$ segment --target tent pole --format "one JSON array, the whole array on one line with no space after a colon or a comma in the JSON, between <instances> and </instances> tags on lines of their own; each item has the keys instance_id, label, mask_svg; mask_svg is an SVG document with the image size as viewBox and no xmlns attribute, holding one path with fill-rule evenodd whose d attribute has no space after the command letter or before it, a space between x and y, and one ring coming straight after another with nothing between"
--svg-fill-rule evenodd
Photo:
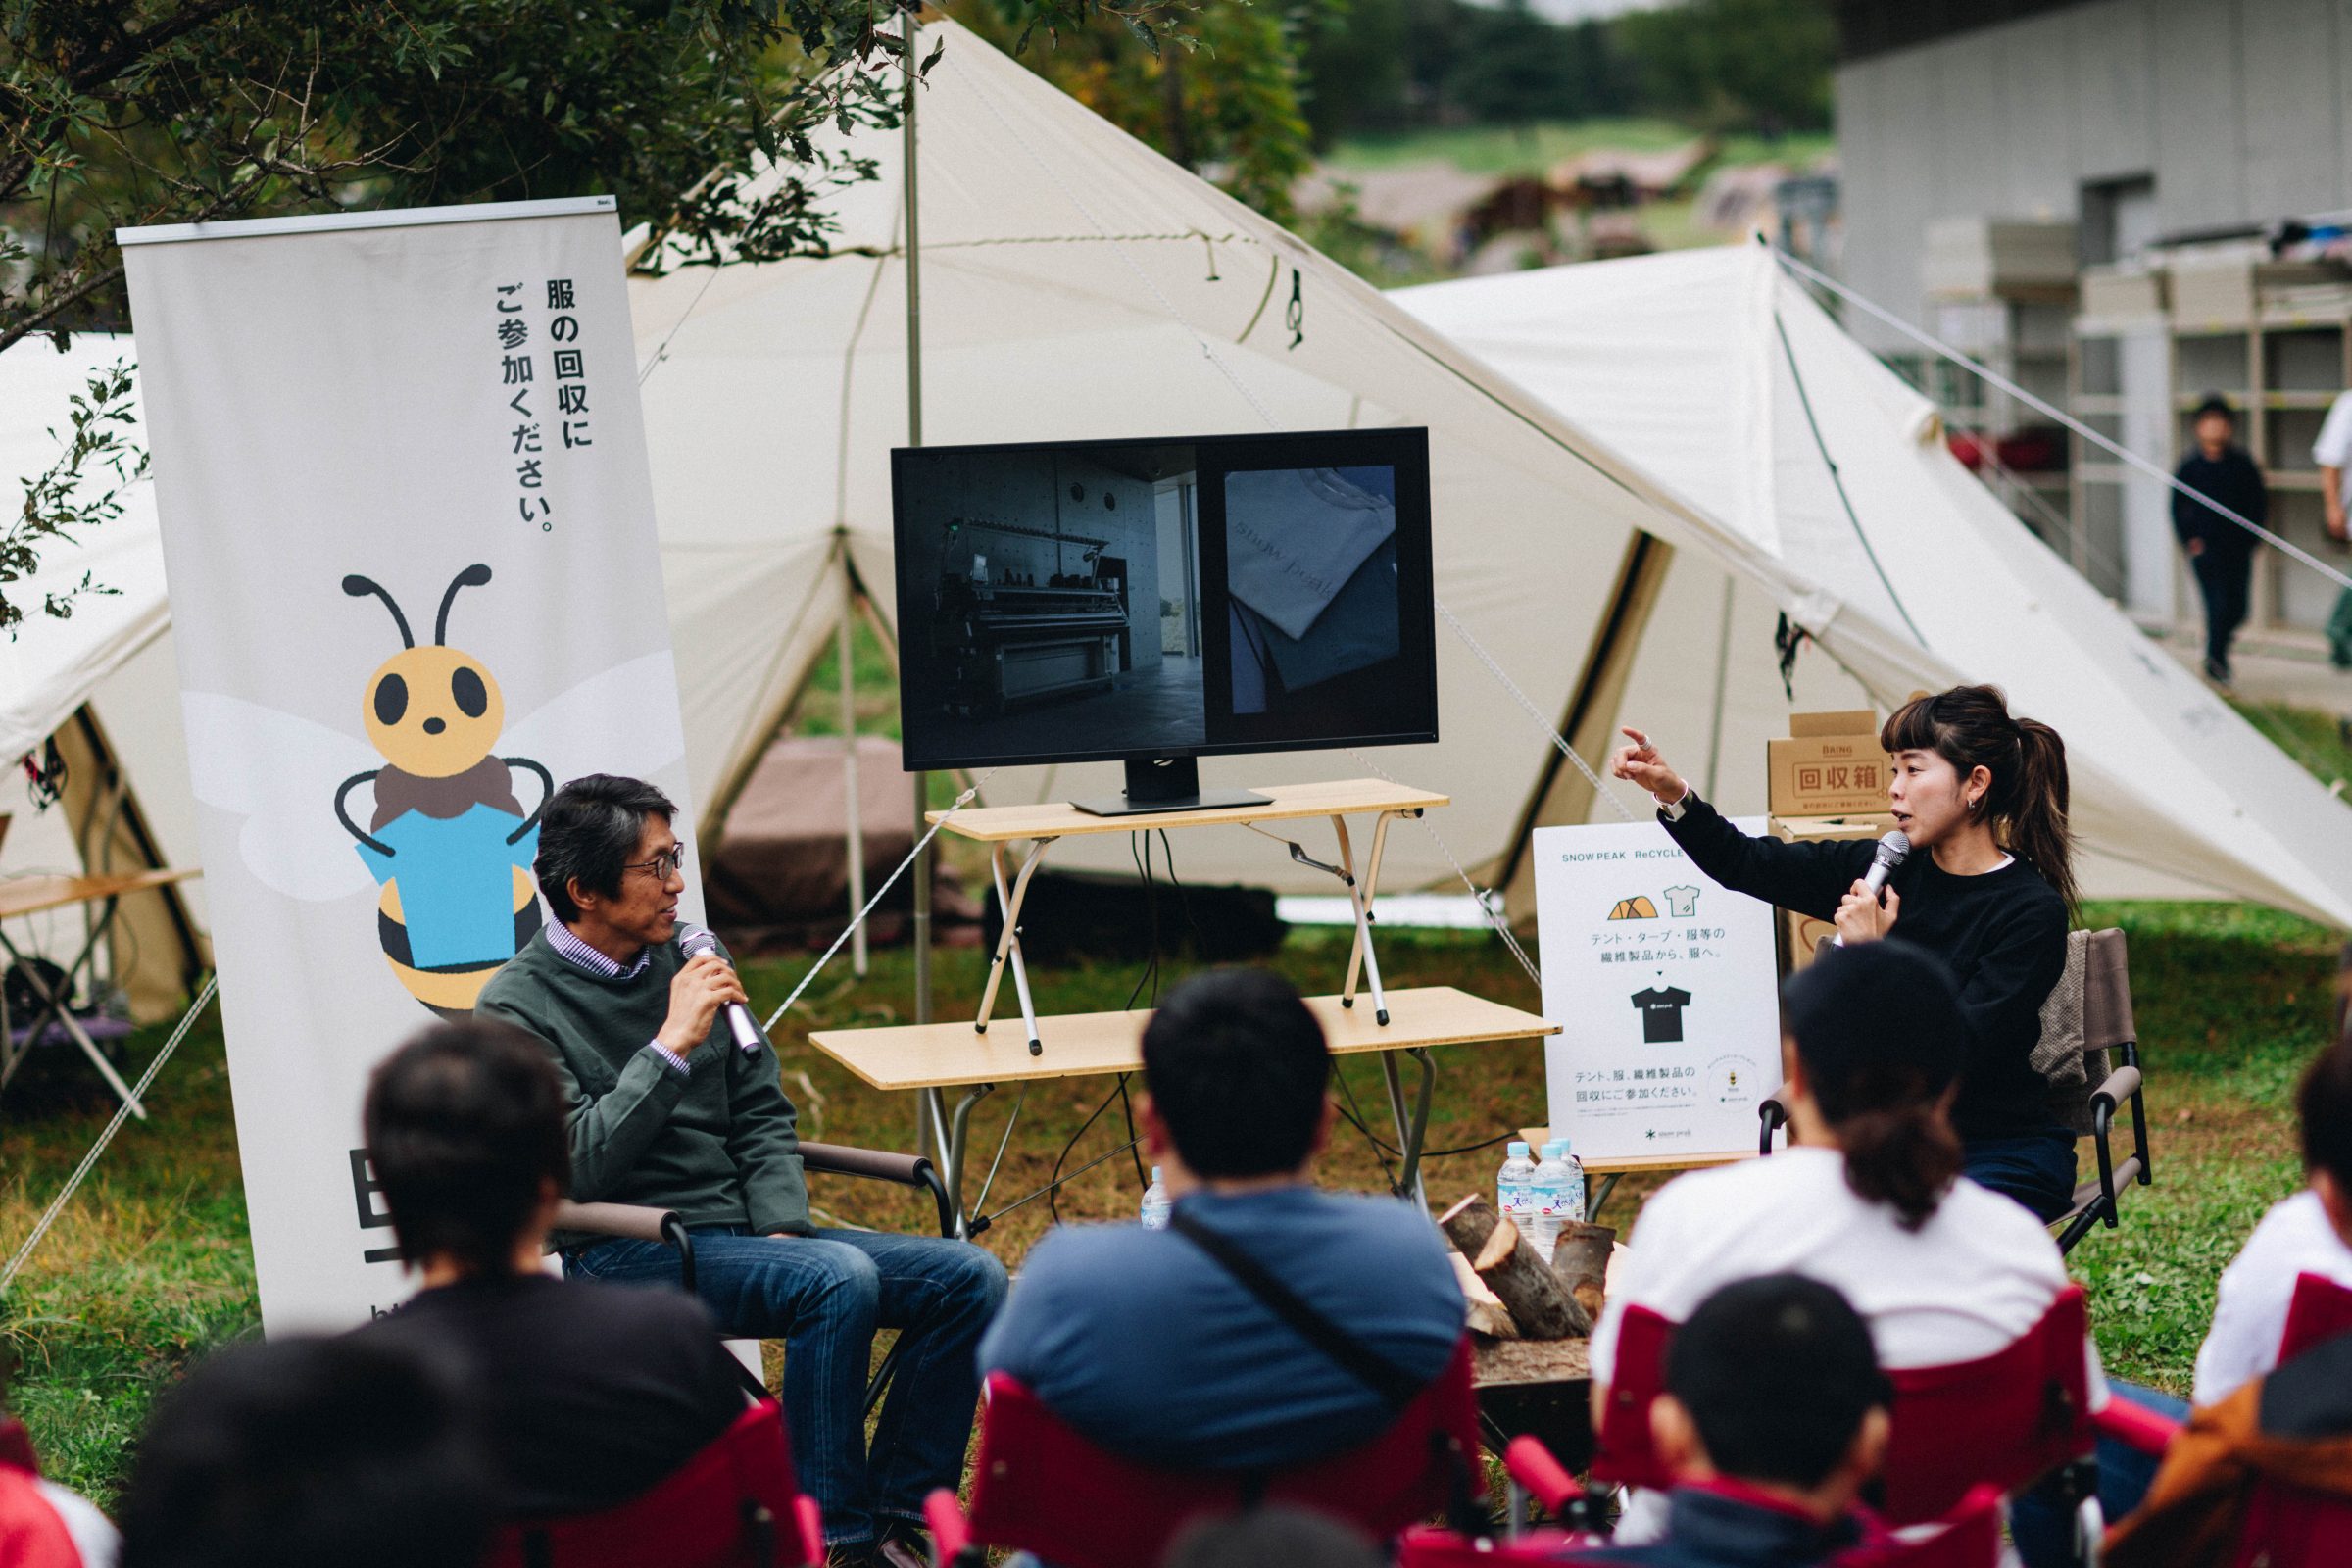
<instances>
[{"instance_id":1,"label":"tent pole","mask_svg":"<svg viewBox=\"0 0 2352 1568\"><path fill-rule=\"evenodd\" d=\"M1703 796L1710 801L1717 799L1717 786L1728 680L1728 668L1734 618L1736 579L1727 571L1725 580L1718 652Z\"/></svg>"},{"instance_id":2,"label":"tent pole","mask_svg":"<svg viewBox=\"0 0 2352 1568\"><path fill-rule=\"evenodd\" d=\"M906 321L908 446L921 446L923 440L921 380L916 65L919 19L914 10L904 13L903 89L903 221L906 246ZM914 952L915 1022L919 1025L932 1021L931 928L933 896L931 852L919 851L913 867L911 935ZM913 836L919 846L926 830L927 773L912 772ZM931 1126L930 1100L917 1096L917 1152L932 1148L943 1129Z\"/></svg>"},{"instance_id":3,"label":"tent pole","mask_svg":"<svg viewBox=\"0 0 2352 1568\"><path fill-rule=\"evenodd\" d=\"M853 665L853 632L858 611L858 593L845 529L840 542L842 604L837 639L845 798L846 860L850 913L853 923L852 954L854 975L862 979L868 971L868 943L864 922L857 918L865 902L859 765Z\"/></svg>"}]
</instances>

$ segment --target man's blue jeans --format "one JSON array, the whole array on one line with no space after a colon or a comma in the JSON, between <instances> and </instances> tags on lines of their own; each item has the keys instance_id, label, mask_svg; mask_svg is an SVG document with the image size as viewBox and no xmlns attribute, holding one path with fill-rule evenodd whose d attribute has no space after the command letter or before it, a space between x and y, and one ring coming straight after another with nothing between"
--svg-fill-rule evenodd
<instances>
[{"instance_id":1,"label":"man's blue jeans","mask_svg":"<svg viewBox=\"0 0 2352 1568\"><path fill-rule=\"evenodd\" d=\"M783 1402L801 1487L821 1504L829 1544L867 1543L885 1518L920 1524L922 1499L932 1489L958 1485L978 1392L975 1347L1006 1293L1006 1272L992 1254L965 1242L832 1229L810 1238L757 1238L734 1228L695 1228L697 1292L728 1337L786 1339ZM675 1286L678 1255L666 1245L613 1239L580 1248L566 1255L579 1276L617 1283ZM863 1396L877 1328L901 1329L903 1348L870 1446L865 1444Z\"/></svg>"},{"instance_id":2,"label":"man's blue jeans","mask_svg":"<svg viewBox=\"0 0 2352 1568\"><path fill-rule=\"evenodd\" d=\"M2072 1517L2042 1490L2022 1493L2011 1505L2011 1533L2020 1557L2029 1568L2060 1568L2071 1561ZM2110 1527L2140 1505L2152 1484L2160 1459L2102 1435L2096 1445L2099 1500L2104 1518ZM2127 1400L2178 1421L2186 1421L2190 1408L2186 1400L2117 1379L2108 1379L2110 1397Z\"/></svg>"}]
</instances>

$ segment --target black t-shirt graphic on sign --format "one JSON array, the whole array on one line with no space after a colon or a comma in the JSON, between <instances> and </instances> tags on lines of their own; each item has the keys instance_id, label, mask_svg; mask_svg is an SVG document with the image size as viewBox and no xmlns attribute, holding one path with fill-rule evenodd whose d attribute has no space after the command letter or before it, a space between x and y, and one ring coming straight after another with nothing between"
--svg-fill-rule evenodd
<instances>
[{"instance_id":1,"label":"black t-shirt graphic on sign","mask_svg":"<svg viewBox=\"0 0 2352 1568\"><path fill-rule=\"evenodd\" d=\"M1634 994L1630 1000L1642 1013L1644 1043L1683 1043L1682 1010L1691 1003L1691 995L1676 986L1662 989L1652 988Z\"/></svg>"}]
</instances>

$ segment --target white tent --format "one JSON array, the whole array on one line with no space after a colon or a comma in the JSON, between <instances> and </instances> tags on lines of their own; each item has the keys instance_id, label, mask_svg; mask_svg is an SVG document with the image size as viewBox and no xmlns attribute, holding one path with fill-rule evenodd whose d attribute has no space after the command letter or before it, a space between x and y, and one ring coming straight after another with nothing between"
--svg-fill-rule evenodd
<instances>
[{"instance_id":1,"label":"white tent","mask_svg":"<svg viewBox=\"0 0 2352 1568\"><path fill-rule=\"evenodd\" d=\"M1410 297L1446 333L1116 129L961 29L941 23L947 45L920 108L925 437L934 442L1139 436L1410 423L1431 427L1439 599L1494 666L1440 622L1442 745L1207 760L1209 782L1243 784L1383 771L1452 795L1455 805L1391 839L1389 886L1455 885L1447 850L1481 878L1509 870L1532 823L1611 814L1552 748L1552 728L1596 758L1622 711L1647 720L1695 773L1717 730L1717 796L1736 809L1760 805L1761 742L1795 708L1846 707L1967 676L1999 680L2070 736L2079 818L2092 847L2199 892L2247 897L2352 924L2352 870L2341 809L2119 618L1919 434L1927 410L1751 253L1667 258L1450 285ZM844 555L886 629L893 618L888 450L906 438L901 138L859 135L881 177L839 194L833 256L643 277L631 289L668 595L697 797L721 810L810 668L844 603ZM137 703L142 720L122 744L174 852L186 794L168 661L150 649L96 692L102 710ZM1849 524L1771 349L1783 326L1879 559L1934 651L1918 647L1875 578L1857 575ZM1186 878L1331 889L1242 830L1188 834L1179 862ZM997 802L1108 792L1115 768L1001 771L985 790ZM1780 607L1813 630L1838 662L1807 653L1792 705L1771 670L1769 622ZM1125 865L1116 837L1094 847L1095 864ZM1559 307L1588 275L1604 291ZM0 356L0 407L19 358ZM1054 863L1088 862L1075 843Z\"/></svg>"},{"instance_id":2,"label":"white tent","mask_svg":"<svg viewBox=\"0 0 2352 1568\"><path fill-rule=\"evenodd\" d=\"M1421 318L1670 485L1710 522L1708 552L1751 587L1733 597L1735 622L1773 607L1761 584L1802 584L1777 601L1884 709L1912 690L1968 678L2004 685L2015 710L2053 723L2069 743L2076 824L2090 858L2085 886L2099 892L2227 892L2345 924L2352 915L2352 813L2049 551L1948 453L1934 407L1852 340L1762 248L1751 244L1424 286L1396 296ZM1668 588L1628 686L1626 713L1691 719L1691 675L1717 652L1720 594L1676 597ZM1727 756L1753 760L1767 731L1734 692L1725 723ZM1754 804L1761 770L1745 762L1733 804ZM1700 732L1685 726L1675 753L1692 760ZM1753 631L1731 649L1735 666L1754 653Z\"/></svg>"}]
</instances>

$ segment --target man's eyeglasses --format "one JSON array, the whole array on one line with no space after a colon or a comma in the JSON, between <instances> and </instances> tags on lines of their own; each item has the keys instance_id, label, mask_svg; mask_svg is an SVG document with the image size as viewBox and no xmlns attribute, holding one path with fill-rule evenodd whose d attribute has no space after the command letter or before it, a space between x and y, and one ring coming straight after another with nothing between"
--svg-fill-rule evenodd
<instances>
[{"instance_id":1,"label":"man's eyeglasses","mask_svg":"<svg viewBox=\"0 0 2352 1568\"><path fill-rule=\"evenodd\" d=\"M682 842L647 860L640 862L624 862L623 869L645 869L660 882L665 882L680 871L686 855L685 847Z\"/></svg>"}]
</instances>

